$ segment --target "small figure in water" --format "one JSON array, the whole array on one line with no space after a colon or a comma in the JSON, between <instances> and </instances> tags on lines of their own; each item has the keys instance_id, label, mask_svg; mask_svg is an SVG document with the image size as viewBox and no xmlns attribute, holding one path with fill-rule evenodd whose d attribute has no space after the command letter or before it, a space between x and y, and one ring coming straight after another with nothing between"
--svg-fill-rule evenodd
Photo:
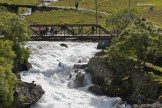
<instances>
[{"instance_id":1,"label":"small figure in water","mask_svg":"<svg viewBox=\"0 0 162 108\"><path fill-rule=\"evenodd\" d=\"M78 63L81 63L81 59L80 60L79 58Z\"/></svg>"},{"instance_id":2,"label":"small figure in water","mask_svg":"<svg viewBox=\"0 0 162 108\"><path fill-rule=\"evenodd\" d=\"M60 67L64 68L64 66L58 59L57 61L59 62L58 67Z\"/></svg>"},{"instance_id":3,"label":"small figure in water","mask_svg":"<svg viewBox=\"0 0 162 108\"><path fill-rule=\"evenodd\" d=\"M72 74L70 72L69 77L70 80L72 78Z\"/></svg>"},{"instance_id":4,"label":"small figure in water","mask_svg":"<svg viewBox=\"0 0 162 108\"><path fill-rule=\"evenodd\" d=\"M124 104L126 108L127 106L127 102L125 100Z\"/></svg>"}]
</instances>

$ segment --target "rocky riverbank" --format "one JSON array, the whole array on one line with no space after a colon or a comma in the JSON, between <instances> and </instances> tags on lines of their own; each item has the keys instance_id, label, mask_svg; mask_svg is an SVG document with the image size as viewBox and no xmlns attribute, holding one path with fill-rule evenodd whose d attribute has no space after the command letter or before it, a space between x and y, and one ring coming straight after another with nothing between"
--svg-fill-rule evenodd
<instances>
[{"instance_id":1,"label":"rocky riverbank","mask_svg":"<svg viewBox=\"0 0 162 108\"><path fill-rule=\"evenodd\" d=\"M24 64L17 66L13 68L13 72L17 75L19 81L17 83L15 89L14 97L14 101L12 105L12 108L28 108L32 105L36 103L43 95L45 92L40 85L36 85L34 82L34 81L31 83L29 83L21 81L20 77L19 72L24 71L26 71L30 69L31 67L32 69L32 67L31 63L27 62L24 63Z\"/></svg>"},{"instance_id":2,"label":"rocky riverbank","mask_svg":"<svg viewBox=\"0 0 162 108\"><path fill-rule=\"evenodd\" d=\"M45 93L41 86L39 85L34 84L34 82L32 83L30 83L19 81L16 86L15 92L14 95L14 103L13 107L14 106L17 108L28 108L33 104L37 102L43 95Z\"/></svg>"},{"instance_id":3,"label":"rocky riverbank","mask_svg":"<svg viewBox=\"0 0 162 108\"><path fill-rule=\"evenodd\" d=\"M117 75L111 71L108 65L109 59L108 61L108 56L103 52L98 52L95 57L91 58L88 64L88 69L87 67L86 71L91 73L92 75L92 82L96 85L91 87L90 86L89 91L90 91L97 94L98 95L106 95L110 97L114 97L117 96L122 98L124 102L125 101L126 101L130 104L137 104L137 97L140 92L142 100L142 103L146 103L151 104L157 102L157 103L162 102L162 99L160 98L162 95L162 84L155 80L156 79L151 78L148 72L143 72L143 73L133 70L129 75L127 74L121 74L120 76L122 77L115 77L119 75Z\"/></svg>"}]
</instances>

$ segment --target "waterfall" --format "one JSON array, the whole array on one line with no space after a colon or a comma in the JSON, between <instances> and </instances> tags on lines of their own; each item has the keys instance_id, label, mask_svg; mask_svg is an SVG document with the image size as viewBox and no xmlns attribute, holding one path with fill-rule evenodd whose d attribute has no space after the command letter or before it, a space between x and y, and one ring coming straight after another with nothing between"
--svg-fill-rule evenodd
<instances>
[{"instance_id":1,"label":"waterfall","mask_svg":"<svg viewBox=\"0 0 162 108\"><path fill-rule=\"evenodd\" d=\"M60 46L61 42L36 42L32 41L27 43L26 47L28 47L31 49L32 53L29 59L29 62L32 63L32 68L28 71L24 71L20 73L22 81L29 82L35 81L36 85L41 85L45 93L43 96L35 105L31 106L31 108L117 108L118 103L122 100L118 97L114 98L112 98L105 96L98 96L80 88L84 88L85 87L75 88L69 88L68 85L70 81L74 80L76 76L78 73L75 68L74 70L73 68L74 64L78 62L78 59L81 59L82 63L88 63L89 59L94 56L95 52L101 51L96 49L97 43L93 43L71 42L63 42L68 45L68 48L67 48ZM89 74L85 74L84 81L84 86L89 86L87 85L92 84L91 79L91 75ZM65 67L58 67L59 61L58 63L58 59L64 66ZM124 105L120 105L121 108L126 108L122 106ZM78 70L80 71L85 72L82 70Z\"/></svg>"},{"instance_id":2,"label":"waterfall","mask_svg":"<svg viewBox=\"0 0 162 108\"><path fill-rule=\"evenodd\" d=\"M92 75L90 73L86 73L88 74L85 74L84 81L84 86L89 85L93 84L92 83Z\"/></svg>"}]
</instances>

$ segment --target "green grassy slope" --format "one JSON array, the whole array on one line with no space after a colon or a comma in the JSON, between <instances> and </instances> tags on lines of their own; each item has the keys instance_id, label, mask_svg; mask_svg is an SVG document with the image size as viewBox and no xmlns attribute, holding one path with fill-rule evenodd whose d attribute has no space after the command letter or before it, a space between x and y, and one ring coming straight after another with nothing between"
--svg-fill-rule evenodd
<instances>
[{"instance_id":1,"label":"green grassy slope","mask_svg":"<svg viewBox=\"0 0 162 108\"><path fill-rule=\"evenodd\" d=\"M96 13L84 12L76 11L68 10L64 11L66 10L52 10L54 11L46 12L38 12L38 11L33 14L32 15L27 17L27 20L31 22L34 22L40 24L66 24L64 23L69 24L92 24L96 23L95 14ZM105 26L105 22L106 16L104 15L99 15L99 19L100 25Z\"/></svg>"},{"instance_id":2,"label":"green grassy slope","mask_svg":"<svg viewBox=\"0 0 162 108\"><path fill-rule=\"evenodd\" d=\"M74 12L68 12L68 15L66 11L65 12L65 16L60 16L60 11L58 12L54 12L44 12L42 13L38 12L31 14L33 15L28 17L28 18L31 22L33 19L33 22L39 23L41 22L49 24L50 23L90 23L94 22L95 24L95 15L90 15L84 12L83 14L79 13L80 17L73 13L76 13ZM140 14L140 16L144 17L151 21L157 25L162 26L162 4L161 0L130 0L131 4L131 8L135 8ZM122 9L127 8L128 8L128 2L129 0L98 0L98 10L101 11L113 13ZM0 0L0 4L1 3L3 2L13 4L11 3L18 4L36 4L40 3L41 0ZM95 0L78 0L79 3L79 8L83 8L94 9L95 11ZM51 4L50 6L64 6L75 7L75 3L77 0L58 0L60 1ZM102 21L106 18L100 18L99 23L103 25L103 23L106 21ZM150 9L150 5L148 4L150 4L154 7L152 12ZM69 21L72 19L71 18L75 16L74 20L73 21ZM51 17L56 17L53 19L51 19ZM40 17L36 15L40 15L42 17ZM48 17L43 17L47 15ZM65 17L66 15L68 17ZM62 12L64 13L63 10ZM80 19L83 18L85 19ZM95 14L94 12L93 14ZM86 16L87 14L87 18ZM70 17L71 15L72 17ZM88 18L90 19L87 19Z\"/></svg>"},{"instance_id":3,"label":"green grassy slope","mask_svg":"<svg viewBox=\"0 0 162 108\"><path fill-rule=\"evenodd\" d=\"M133 8L137 9L141 16L146 18L160 26L162 26L162 1L160 0L130 0L131 1L130 5L131 3L131 8ZM128 2L129 0L98 0L98 10L101 11L110 12L112 13L120 10L126 8L128 8ZM95 9L95 0L78 0L79 2L79 8L86 8ZM51 6L66 6L75 7L75 1L77 0L61 0L55 3L51 4ZM150 8L149 4L153 5L154 9L153 11L149 11L151 10L148 8Z\"/></svg>"},{"instance_id":4,"label":"green grassy slope","mask_svg":"<svg viewBox=\"0 0 162 108\"><path fill-rule=\"evenodd\" d=\"M13 4L29 4L34 5L39 4L41 0L0 0L0 3L4 3Z\"/></svg>"}]
</instances>

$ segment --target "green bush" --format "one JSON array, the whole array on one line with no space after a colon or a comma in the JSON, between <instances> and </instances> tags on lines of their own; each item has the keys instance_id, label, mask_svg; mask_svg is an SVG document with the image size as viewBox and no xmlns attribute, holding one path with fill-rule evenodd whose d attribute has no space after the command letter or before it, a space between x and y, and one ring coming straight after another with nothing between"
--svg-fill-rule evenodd
<instances>
[{"instance_id":1,"label":"green bush","mask_svg":"<svg viewBox=\"0 0 162 108\"><path fill-rule=\"evenodd\" d=\"M148 55L153 55L151 56L156 57L162 54L162 35L159 34L159 29L151 23L146 21L145 19L138 19L131 25L127 28L123 30L123 31L119 37L115 38L111 46L107 50L107 51L109 55L109 63L114 72L118 72L119 76L120 75L119 73L136 71L144 71L145 64L147 60Z\"/></svg>"},{"instance_id":2,"label":"green bush","mask_svg":"<svg viewBox=\"0 0 162 108\"><path fill-rule=\"evenodd\" d=\"M25 48L24 47L26 41L29 40L28 29L28 25L26 21L24 21L26 20L20 17L15 14L7 13L2 13L2 17L1 15L0 19L2 23L0 23L0 29L4 31L5 33L5 37L3 37L7 40L10 40L13 44L12 50L15 52L16 56L14 62L15 67L17 65L23 64L28 58L30 53L29 54L29 50Z\"/></svg>"},{"instance_id":3,"label":"green bush","mask_svg":"<svg viewBox=\"0 0 162 108\"><path fill-rule=\"evenodd\" d=\"M11 105L13 101L14 95L13 97L14 91L14 90L17 80L16 76L12 72L13 65L14 66L16 66L22 64L28 60L30 52L29 49L24 47L24 46L26 42L29 38L28 31L28 25L26 21L15 14L11 13L2 13L1 11L0 22L0 30L3 31L4 35L3 40L1 37L0 40L0 107L4 107L3 108Z\"/></svg>"},{"instance_id":4,"label":"green bush","mask_svg":"<svg viewBox=\"0 0 162 108\"><path fill-rule=\"evenodd\" d=\"M0 102L2 106L7 106L11 104L13 100L13 98L14 88L17 80L15 74L13 74L11 70L12 70L13 61L15 56L14 52L12 50L12 43L9 41L0 40Z\"/></svg>"}]
</instances>

